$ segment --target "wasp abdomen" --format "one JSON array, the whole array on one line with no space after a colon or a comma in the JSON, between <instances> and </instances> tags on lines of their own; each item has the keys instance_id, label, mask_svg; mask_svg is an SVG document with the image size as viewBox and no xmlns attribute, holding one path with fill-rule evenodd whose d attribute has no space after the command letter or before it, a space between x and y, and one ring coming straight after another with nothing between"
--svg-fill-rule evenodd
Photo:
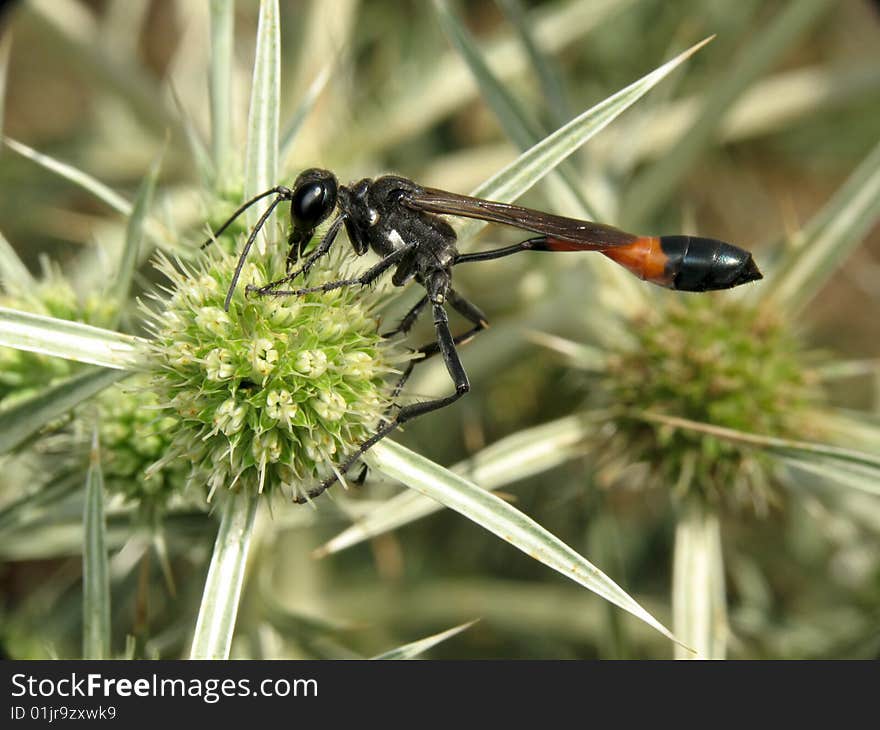
<instances>
[{"instance_id":1,"label":"wasp abdomen","mask_svg":"<svg viewBox=\"0 0 880 730\"><path fill-rule=\"evenodd\" d=\"M715 239L676 235L659 237L659 243L666 260L665 268L670 281L667 286L675 290L698 292L728 289L751 281L760 280L762 276L750 253L738 247Z\"/></svg>"}]
</instances>

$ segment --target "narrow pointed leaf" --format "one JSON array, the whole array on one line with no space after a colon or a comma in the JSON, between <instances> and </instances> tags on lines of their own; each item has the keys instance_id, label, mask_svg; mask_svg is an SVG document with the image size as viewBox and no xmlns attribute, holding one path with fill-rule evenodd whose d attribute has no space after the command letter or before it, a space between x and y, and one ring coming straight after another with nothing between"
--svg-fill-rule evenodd
<instances>
[{"instance_id":1,"label":"narrow pointed leaf","mask_svg":"<svg viewBox=\"0 0 880 730\"><path fill-rule=\"evenodd\" d=\"M832 461L826 462L820 459L788 456L780 458L782 462L790 468L811 474L821 478L831 484L848 488L876 496L880 496L880 469L867 469L845 465ZM791 480L791 484L798 485L797 480Z\"/></svg>"},{"instance_id":2,"label":"narrow pointed leaf","mask_svg":"<svg viewBox=\"0 0 880 730\"><path fill-rule=\"evenodd\" d=\"M56 478L47 483L38 485L36 490L4 506L0 511L0 532L9 531L22 528L33 520L40 518L75 491L82 488L82 474L79 472Z\"/></svg>"},{"instance_id":3,"label":"narrow pointed leaf","mask_svg":"<svg viewBox=\"0 0 880 730\"><path fill-rule=\"evenodd\" d=\"M127 224L125 241L114 282L113 295L117 303L117 322L128 301L133 277L140 259L140 252L144 231L144 224L151 206L164 151L153 162L141 184L130 216Z\"/></svg>"},{"instance_id":4,"label":"narrow pointed leaf","mask_svg":"<svg viewBox=\"0 0 880 730\"><path fill-rule=\"evenodd\" d=\"M466 623L452 628L425 638L399 647L379 655L372 657L373 660L405 660L412 659L426 652L435 646L466 630L475 624L476 620Z\"/></svg>"},{"instance_id":5,"label":"narrow pointed leaf","mask_svg":"<svg viewBox=\"0 0 880 730\"><path fill-rule=\"evenodd\" d=\"M286 161L298 133L303 124L313 109L318 99L329 81L334 67L334 63L328 63L309 86L306 92L302 97L295 111L285 126L281 139L280 146L279 160L282 164Z\"/></svg>"},{"instance_id":6,"label":"narrow pointed leaf","mask_svg":"<svg viewBox=\"0 0 880 730\"><path fill-rule=\"evenodd\" d=\"M248 122L245 179L245 200L250 198L274 186L277 180L279 111L280 103L280 30L278 0L261 0L259 16L255 59ZM249 225L254 225L260 214L259 206L254 206L247 213ZM257 240L258 249L263 252L265 245L262 235Z\"/></svg>"},{"instance_id":7,"label":"narrow pointed leaf","mask_svg":"<svg viewBox=\"0 0 880 730\"><path fill-rule=\"evenodd\" d=\"M562 123L568 116L568 105L561 77L550 57L541 50L532 25L528 21L520 0L499 0L499 4L507 19L513 26L527 53L531 65L539 79L543 96L549 113L558 123Z\"/></svg>"},{"instance_id":8,"label":"narrow pointed leaf","mask_svg":"<svg viewBox=\"0 0 880 730\"><path fill-rule=\"evenodd\" d=\"M131 374L124 370L99 368L73 375L9 406L0 407L0 455L9 452L26 442L48 423L68 412L73 408L94 395Z\"/></svg>"},{"instance_id":9,"label":"narrow pointed leaf","mask_svg":"<svg viewBox=\"0 0 880 730\"><path fill-rule=\"evenodd\" d=\"M470 35L451 11L446 0L433 0L442 26L450 40L460 53L473 74L480 88L483 98L492 109L508 137L521 149L526 150L535 145L544 134L532 120L528 118L517 101L493 72L481 54ZM583 195L574 172L563 164L559 169L552 171L547 180L563 207L570 208L573 215L594 219L598 217L595 211Z\"/></svg>"},{"instance_id":10,"label":"narrow pointed leaf","mask_svg":"<svg viewBox=\"0 0 880 730\"><path fill-rule=\"evenodd\" d=\"M5 136L3 140L8 147L22 156L29 159L55 174L72 182L85 190L107 205L112 209L125 216L131 216L132 206L126 199L92 176L71 165L39 152L30 147Z\"/></svg>"},{"instance_id":11,"label":"narrow pointed leaf","mask_svg":"<svg viewBox=\"0 0 880 730\"><path fill-rule=\"evenodd\" d=\"M583 441L593 431L593 424L582 416L569 416L540 426L522 431L499 441L452 468L453 472L464 476L488 490L493 490L553 468L581 454ZM315 551L315 555L319 557L334 553L442 510L443 506L437 501L411 489L391 498Z\"/></svg>"},{"instance_id":12,"label":"narrow pointed leaf","mask_svg":"<svg viewBox=\"0 0 880 730\"><path fill-rule=\"evenodd\" d=\"M825 206L803 229L795 238L795 244L780 263L774 276L775 286L768 288L766 296L795 312L803 308L837 270L870 229L880 218L880 142L871 152Z\"/></svg>"},{"instance_id":13,"label":"narrow pointed leaf","mask_svg":"<svg viewBox=\"0 0 880 730\"><path fill-rule=\"evenodd\" d=\"M79 323L0 307L0 345L114 369L133 370L143 361L143 346L147 343L143 339Z\"/></svg>"},{"instance_id":14,"label":"narrow pointed leaf","mask_svg":"<svg viewBox=\"0 0 880 730\"><path fill-rule=\"evenodd\" d=\"M259 500L251 495L243 493L229 493L223 507L221 522L216 539L201 602L190 654L190 659L228 659L239 605L254 522Z\"/></svg>"},{"instance_id":15,"label":"narrow pointed leaf","mask_svg":"<svg viewBox=\"0 0 880 730\"><path fill-rule=\"evenodd\" d=\"M1 232L0 235L0 282L7 284L11 282L21 288L26 290L33 286L35 282L33 277L14 249Z\"/></svg>"},{"instance_id":16,"label":"narrow pointed leaf","mask_svg":"<svg viewBox=\"0 0 880 730\"><path fill-rule=\"evenodd\" d=\"M189 151L194 162L200 178L205 186L212 185L217 177L213 162L209 155L202 137L196 128L193 120L189 115L175 87L169 83L169 90L172 96L179 123L187 140Z\"/></svg>"},{"instance_id":17,"label":"narrow pointed leaf","mask_svg":"<svg viewBox=\"0 0 880 730\"><path fill-rule=\"evenodd\" d=\"M176 588L173 577L173 573L165 533L161 525L155 528L151 536L152 546L157 558L164 579L167 590L172 597L176 595Z\"/></svg>"},{"instance_id":18,"label":"narrow pointed leaf","mask_svg":"<svg viewBox=\"0 0 880 730\"><path fill-rule=\"evenodd\" d=\"M39 152L21 143L4 136L3 140L8 147L24 157L80 187L117 212L126 217L131 217L133 210L133 204L94 177L71 165ZM171 235L157 220L151 218L146 221L145 228L147 234L154 243L165 248L174 249L178 247Z\"/></svg>"},{"instance_id":19,"label":"narrow pointed leaf","mask_svg":"<svg viewBox=\"0 0 880 730\"><path fill-rule=\"evenodd\" d=\"M640 79L586 111L535 145L509 165L473 191L473 195L503 202L512 202L532 187L557 165L599 132L712 39L705 39ZM475 236L487 223L471 219L458 227L460 237L465 239Z\"/></svg>"},{"instance_id":20,"label":"narrow pointed leaf","mask_svg":"<svg viewBox=\"0 0 880 730\"><path fill-rule=\"evenodd\" d=\"M825 463L836 463L845 467L876 472L880 478L880 454L875 454L864 451L825 444L758 435L681 418L651 413L642 413L640 417L646 420L667 424L671 426L692 430L712 435L718 438L732 442L755 446L777 455L792 458L821 461Z\"/></svg>"},{"instance_id":21,"label":"narrow pointed leaf","mask_svg":"<svg viewBox=\"0 0 880 730\"><path fill-rule=\"evenodd\" d=\"M83 658L88 659L106 659L110 657L110 601L109 572L106 541L106 526L103 501L104 486L100 460L97 426L94 432L86 483L86 491L84 516L83 586Z\"/></svg>"},{"instance_id":22,"label":"narrow pointed leaf","mask_svg":"<svg viewBox=\"0 0 880 730\"><path fill-rule=\"evenodd\" d=\"M612 580L575 551L523 513L489 492L393 442L383 441L372 448L366 460L382 472L458 512L530 556L642 620L670 639L679 643L676 638Z\"/></svg>"},{"instance_id":23,"label":"narrow pointed leaf","mask_svg":"<svg viewBox=\"0 0 880 730\"><path fill-rule=\"evenodd\" d=\"M693 506L686 509L676 525L673 576L673 627L676 635L696 650L696 656L676 646L676 657L682 659L725 659L728 630L720 526L717 515Z\"/></svg>"},{"instance_id":24,"label":"narrow pointed leaf","mask_svg":"<svg viewBox=\"0 0 880 730\"><path fill-rule=\"evenodd\" d=\"M211 113L211 154L217 178L215 185L222 190L232 167L233 151L232 122L234 115L231 98L232 90L233 44L234 18L234 0L210 0L210 11L211 50L209 76Z\"/></svg>"},{"instance_id":25,"label":"narrow pointed leaf","mask_svg":"<svg viewBox=\"0 0 880 730\"><path fill-rule=\"evenodd\" d=\"M746 89L796 41L813 26L830 6L829 0L789 0L788 4L763 28L757 31L746 48L742 49L726 73L705 96L700 114L691 127L683 132L672 151L637 178L626 194L622 208L626 213L631 226L639 228L667 201L696 161L715 139L721 122L730 108Z\"/></svg>"},{"instance_id":26,"label":"narrow pointed leaf","mask_svg":"<svg viewBox=\"0 0 880 730\"><path fill-rule=\"evenodd\" d=\"M838 443L848 443L853 447L870 451L880 451L880 411L871 412L838 408L826 410L823 415L826 419L824 428L833 442ZM871 373L875 377L879 375L875 367Z\"/></svg>"}]
</instances>

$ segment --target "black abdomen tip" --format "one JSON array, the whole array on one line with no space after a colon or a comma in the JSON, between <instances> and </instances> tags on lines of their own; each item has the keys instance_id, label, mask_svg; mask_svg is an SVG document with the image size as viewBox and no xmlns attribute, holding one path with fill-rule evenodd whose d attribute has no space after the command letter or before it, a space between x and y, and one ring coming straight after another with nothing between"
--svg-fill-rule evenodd
<instances>
[{"instance_id":1,"label":"black abdomen tip","mask_svg":"<svg viewBox=\"0 0 880 730\"><path fill-rule=\"evenodd\" d=\"M669 257L669 271L673 282L672 289L698 292L728 289L763 278L749 251L715 239L686 236L665 236L660 238L662 247Z\"/></svg>"}]
</instances>

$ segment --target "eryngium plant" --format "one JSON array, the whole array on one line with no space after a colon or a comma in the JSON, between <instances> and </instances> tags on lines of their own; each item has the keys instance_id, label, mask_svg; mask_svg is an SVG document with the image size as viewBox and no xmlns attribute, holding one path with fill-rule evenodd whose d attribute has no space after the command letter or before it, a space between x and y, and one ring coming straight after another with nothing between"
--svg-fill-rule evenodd
<instances>
[{"instance_id":1,"label":"eryngium plant","mask_svg":"<svg viewBox=\"0 0 880 730\"><path fill-rule=\"evenodd\" d=\"M173 443L178 419L161 411L159 399L149 386L149 376L139 375L126 382L112 387L98 395L98 431L102 454L102 467L105 487L109 493L119 495L146 514L166 508L170 502L183 494L186 483L187 465L181 460L164 463L161 469L149 469L153 464L167 453ZM84 423L88 424L91 419L85 418ZM88 406L84 410L88 414Z\"/></svg>"},{"instance_id":2,"label":"eryngium plant","mask_svg":"<svg viewBox=\"0 0 880 730\"><path fill-rule=\"evenodd\" d=\"M319 476L326 475L374 431L391 405L389 375L406 355L398 345L378 334L377 293L350 288L300 297L260 297L245 294L247 284L263 284L285 275L283 245L270 245L268 255L253 255L245 266L228 312L224 310L224 300L237 258L221 251L190 269L162 257L158 266L173 283L169 298L147 316L154 336L149 349L156 368L150 384L159 399L158 412L178 421L169 449L153 470L182 457L191 464L190 482L207 485L209 501L219 487L261 493L280 488L291 497L306 491ZM320 283L340 277L338 259L333 257L311 271L309 283Z\"/></svg>"},{"instance_id":3,"label":"eryngium plant","mask_svg":"<svg viewBox=\"0 0 880 730\"><path fill-rule=\"evenodd\" d=\"M633 467L640 469L637 483L657 487L674 485L674 495L749 507L760 513L775 499L772 483L773 459L758 450L705 433L645 419L644 414L676 415L681 418L743 432L794 438L815 433L815 408L821 400L817 377L805 364L804 350L789 324L769 308L707 296L675 300L636 316L628 329L636 339L609 354L604 377L616 430L598 459L605 482L617 482L625 474L633 477Z\"/></svg>"},{"instance_id":4,"label":"eryngium plant","mask_svg":"<svg viewBox=\"0 0 880 730\"><path fill-rule=\"evenodd\" d=\"M82 297L77 295L70 283L56 267L44 263L43 276L32 284L6 277L3 282L3 292L0 296L0 307L104 327L112 318L115 310L113 303L95 294ZM71 374L75 368L69 361L11 348L0 348L0 401L9 398L23 398L59 379Z\"/></svg>"}]
</instances>

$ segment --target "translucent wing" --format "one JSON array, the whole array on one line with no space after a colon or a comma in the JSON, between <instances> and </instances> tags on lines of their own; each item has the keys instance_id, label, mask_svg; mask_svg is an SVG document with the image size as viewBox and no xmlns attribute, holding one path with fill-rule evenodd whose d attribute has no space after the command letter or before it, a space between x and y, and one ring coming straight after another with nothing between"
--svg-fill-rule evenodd
<instances>
[{"instance_id":1,"label":"translucent wing","mask_svg":"<svg viewBox=\"0 0 880 730\"><path fill-rule=\"evenodd\" d=\"M638 237L608 225L564 217L519 206L471 197L433 188L421 188L416 191L407 191L400 201L409 208L427 212L473 218L515 227L580 245L585 249L595 250L632 244Z\"/></svg>"}]
</instances>

